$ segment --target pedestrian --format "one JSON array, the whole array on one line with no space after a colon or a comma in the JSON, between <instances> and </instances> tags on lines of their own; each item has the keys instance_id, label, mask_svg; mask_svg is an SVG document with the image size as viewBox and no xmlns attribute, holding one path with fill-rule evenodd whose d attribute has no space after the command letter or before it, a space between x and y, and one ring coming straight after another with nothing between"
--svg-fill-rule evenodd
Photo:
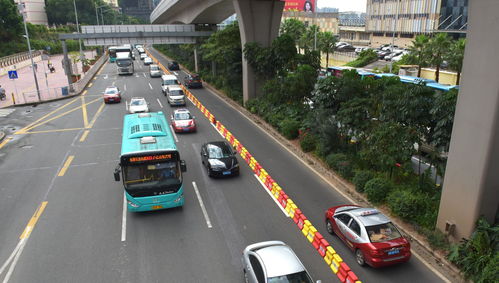
<instances>
[{"instance_id":1,"label":"pedestrian","mask_svg":"<svg viewBox=\"0 0 499 283\"><path fill-rule=\"evenodd\" d=\"M2 88L1 84L0 87L0 100L6 100L6 92L4 88Z\"/></svg>"}]
</instances>

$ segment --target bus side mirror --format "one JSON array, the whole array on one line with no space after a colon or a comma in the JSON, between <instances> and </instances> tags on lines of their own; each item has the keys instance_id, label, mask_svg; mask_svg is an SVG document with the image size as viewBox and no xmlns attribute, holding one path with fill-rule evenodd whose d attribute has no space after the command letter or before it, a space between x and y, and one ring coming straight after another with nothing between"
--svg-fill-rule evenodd
<instances>
[{"instance_id":1,"label":"bus side mirror","mask_svg":"<svg viewBox=\"0 0 499 283\"><path fill-rule=\"evenodd\" d=\"M115 169L114 173L114 177L115 181L120 181L120 166L118 165Z\"/></svg>"},{"instance_id":2,"label":"bus side mirror","mask_svg":"<svg viewBox=\"0 0 499 283\"><path fill-rule=\"evenodd\" d=\"M186 164L184 160L180 160L180 164L181 170L182 172L186 172Z\"/></svg>"}]
</instances>

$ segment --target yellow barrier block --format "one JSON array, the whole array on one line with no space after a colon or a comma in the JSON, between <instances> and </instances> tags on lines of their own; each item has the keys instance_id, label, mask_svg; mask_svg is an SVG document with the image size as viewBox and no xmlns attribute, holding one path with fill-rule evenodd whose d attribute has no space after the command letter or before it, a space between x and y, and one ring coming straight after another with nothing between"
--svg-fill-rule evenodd
<instances>
[{"instance_id":1,"label":"yellow barrier block","mask_svg":"<svg viewBox=\"0 0 499 283\"><path fill-rule=\"evenodd\" d=\"M314 226L310 226L308 233L306 236L309 241L309 242L313 242L313 240L317 231L317 230Z\"/></svg>"},{"instance_id":2,"label":"yellow barrier block","mask_svg":"<svg viewBox=\"0 0 499 283\"><path fill-rule=\"evenodd\" d=\"M338 264L333 260L330 266L330 267L334 274L337 274L339 268L339 264Z\"/></svg>"},{"instance_id":3,"label":"yellow barrier block","mask_svg":"<svg viewBox=\"0 0 499 283\"><path fill-rule=\"evenodd\" d=\"M324 257L324 259L329 266L332 262L334 254L336 254L336 251L330 246L329 245L326 249L326 253Z\"/></svg>"},{"instance_id":4,"label":"yellow barrier block","mask_svg":"<svg viewBox=\"0 0 499 283\"><path fill-rule=\"evenodd\" d=\"M294 215L294 211L297 207L292 200L292 199L287 198L287 203L285 209L290 216L291 216L291 210L293 210L293 217ZM293 207L294 205L294 209Z\"/></svg>"},{"instance_id":5,"label":"yellow barrier block","mask_svg":"<svg viewBox=\"0 0 499 283\"><path fill-rule=\"evenodd\" d=\"M274 184L271 191L272 195L276 198L278 198L279 194L282 189L277 183L274 183Z\"/></svg>"},{"instance_id":6,"label":"yellow barrier block","mask_svg":"<svg viewBox=\"0 0 499 283\"><path fill-rule=\"evenodd\" d=\"M311 225L311 222L309 220L305 220L304 222L304 226L303 227L302 232L304 236L307 236Z\"/></svg>"},{"instance_id":7,"label":"yellow barrier block","mask_svg":"<svg viewBox=\"0 0 499 283\"><path fill-rule=\"evenodd\" d=\"M287 211L290 218L294 218L295 212L297 208L298 207L294 204L290 205L290 206L289 210L287 205L286 210L287 208L286 212Z\"/></svg>"},{"instance_id":8,"label":"yellow barrier block","mask_svg":"<svg viewBox=\"0 0 499 283\"><path fill-rule=\"evenodd\" d=\"M336 252L333 256L333 261L335 261L339 264L338 265L342 262L344 261L342 259Z\"/></svg>"},{"instance_id":9,"label":"yellow barrier block","mask_svg":"<svg viewBox=\"0 0 499 283\"><path fill-rule=\"evenodd\" d=\"M263 168L262 170L261 168L259 177L262 182L265 182L268 175L268 174Z\"/></svg>"}]
</instances>

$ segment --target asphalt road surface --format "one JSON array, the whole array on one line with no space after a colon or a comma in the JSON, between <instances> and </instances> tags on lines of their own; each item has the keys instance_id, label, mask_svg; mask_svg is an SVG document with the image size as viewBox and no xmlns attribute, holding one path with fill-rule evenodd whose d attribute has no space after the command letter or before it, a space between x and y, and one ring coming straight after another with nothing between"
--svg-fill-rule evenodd
<instances>
[{"instance_id":1,"label":"asphalt road surface","mask_svg":"<svg viewBox=\"0 0 499 283\"><path fill-rule=\"evenodd\" d=\"M124 210L123 186L121 182L114 182L113 175L120 152L123 117L126 112L126 100L137 96L146 98L152 111L163 111L168 119L172 110L161 91L159 78L150 78L146 67L137 58L135 75L131 76L116 76L115 64L106 64L83 96L35 106L19 107L5 119L3 124L13 137L0 151L0 282L243 282L241 255L243 248L252 243L269 240L280 240L290 245L315 279L324 282L340 282L291 220L285 216L245 163L241 162L241 173L239 177L222 179L210 179L201 164L199 149L203 142L223 139L198 109L188 101L187 108L197 117L198 133L177 135L179 152L188 165L184 177L185 207L144 213L131 213ZM354 260L354 255L335 237L327 234L323 218L324 210L331 206L349 202L275 140L207 89L191 91L239 140L281 186L354 271L363 282L442 282L440 278L415 257L405 264L379 269L359 267ZM101 93L110 85L118 86L123 91L123 101L118 104L103 104ZM194 188L198 190L207 212L205 218ZM183 82L184 72L177 72L179 80ZM162 64L166 65L167 61L161 57Z\"/></svg>"}]
</instances>

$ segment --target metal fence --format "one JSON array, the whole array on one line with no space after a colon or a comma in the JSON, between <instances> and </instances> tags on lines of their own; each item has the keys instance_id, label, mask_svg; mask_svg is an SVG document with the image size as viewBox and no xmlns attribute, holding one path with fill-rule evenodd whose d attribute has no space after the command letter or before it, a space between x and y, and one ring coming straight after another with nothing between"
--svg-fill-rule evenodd
<instances>
[{"instance_id":1,"label":"metal fence","mask_svg":"<svg viewBox=\"0 0 499 283\"><path fill-rule=\"evenodd\" d=\"M13 65L30 59L29 54L29 52L22 52L24 53L19 53L0 58L0 68L5 68ZM41 55L43 51L35 50L33 51L32 52L32 57L36 57Z\"/></svg>"}]
</instances>

